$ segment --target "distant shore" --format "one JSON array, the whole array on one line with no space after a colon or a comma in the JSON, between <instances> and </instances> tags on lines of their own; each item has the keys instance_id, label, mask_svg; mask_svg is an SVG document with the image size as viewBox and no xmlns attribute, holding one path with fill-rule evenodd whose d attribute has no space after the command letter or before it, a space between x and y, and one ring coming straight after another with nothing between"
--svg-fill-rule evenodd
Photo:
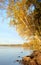
<instances>
[{"instance_id":1,"label":"distant shore","mask_svg":"<svg viewBox=\"0 0 41 65\"><path fill-rule=\"evenodd\" d=\"M0 44L0 46L22 46L22 44Z\"/></svg>"}]
</instances>

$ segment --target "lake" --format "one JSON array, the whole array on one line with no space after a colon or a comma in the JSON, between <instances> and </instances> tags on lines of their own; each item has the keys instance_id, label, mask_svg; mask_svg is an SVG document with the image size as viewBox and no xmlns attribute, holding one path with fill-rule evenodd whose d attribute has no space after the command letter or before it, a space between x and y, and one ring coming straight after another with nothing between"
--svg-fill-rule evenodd
<instances>
[{"instance_id":1,"label":"lake","mask_svg":"<svg viewBox=\"0 0 41 65\"><path fill-rule=\"evenodd\" d=\"M6 47L0 46L0 65L21 65L21 63L15 61L17 60L21 60L22 58L23 57L27 55L30 55L32 52L32 50L28 50L21 47Z\"/></svg>"}]
</instances>

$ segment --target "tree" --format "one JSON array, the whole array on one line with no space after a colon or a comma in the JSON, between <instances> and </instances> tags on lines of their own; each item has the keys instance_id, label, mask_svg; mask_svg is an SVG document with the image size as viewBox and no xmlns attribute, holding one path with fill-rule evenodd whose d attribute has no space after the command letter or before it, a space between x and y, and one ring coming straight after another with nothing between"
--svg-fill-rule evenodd
<instances>
[{"instance_id":1,"label":"tree","mask_svg":"<svg viewBox=\"0 0 41 65\"><path fill-rule=\"evenodd\" d=\"M11 21L10 20L10 25L12 25L16 27L16 29L21 36L26 39L33 37L32 36L36 38L38 37L39 40L41 40L41 0L8 0L8 4L7 11L8 17L10 17ZM5 1L6 0L4 0L4 1Z\"/></svg>"},{"instance_id":2,"label":"tree","mask_svg":"<svg viewBox=\"0 0 41 65\"><path fill-rule=\"evenodd\" d=\"M20 3L20 0L12 0L9 2L8 9L8 14L11 18L11 22L10 23L14 25L15 25L16 29L19 33L20 35L27 39L28 37L33 36L35 37L36 35L40 38L38 39L41 39L41 1L37 0L22 0Z\"/></svg>"}]
</instances>

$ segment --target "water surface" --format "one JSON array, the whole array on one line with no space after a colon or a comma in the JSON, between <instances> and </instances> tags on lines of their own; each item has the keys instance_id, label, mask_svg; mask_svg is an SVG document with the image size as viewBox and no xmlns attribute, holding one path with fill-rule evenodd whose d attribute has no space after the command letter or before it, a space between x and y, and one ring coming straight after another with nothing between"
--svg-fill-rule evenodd
<instances>
[{"instance_id":1,"label":"water surface","mask_svg":"<svg viewBox=\"0 0 41 65\"><path fill-rule=\"evenodd\" d=\"M33 51L29 50L27 50L21 47L5 47L1 46L0 49L0 65L22 65L18 62L15 61L17 60L21 60L22 58L23 57L27 55L31 55L29 54Z\"/></svg>"}]
</instances>

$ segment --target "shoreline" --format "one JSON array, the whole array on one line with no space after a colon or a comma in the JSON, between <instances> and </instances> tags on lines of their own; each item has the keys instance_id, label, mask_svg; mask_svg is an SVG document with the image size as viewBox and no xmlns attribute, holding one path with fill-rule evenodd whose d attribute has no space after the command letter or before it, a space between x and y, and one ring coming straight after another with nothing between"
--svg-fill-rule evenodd
<instances>
[{"instance_id":1,"label":"shoreline","mask_svg":"<svg viewBox=\"0 0 41 65\"><path fill-rule=\"evenodd\" d=\"M41 65L41 50L36 50L38 51L33 51L33 52L30 56L26 56L22 58L22 64L27 65Z\"/></svg>"}]
</instances>

